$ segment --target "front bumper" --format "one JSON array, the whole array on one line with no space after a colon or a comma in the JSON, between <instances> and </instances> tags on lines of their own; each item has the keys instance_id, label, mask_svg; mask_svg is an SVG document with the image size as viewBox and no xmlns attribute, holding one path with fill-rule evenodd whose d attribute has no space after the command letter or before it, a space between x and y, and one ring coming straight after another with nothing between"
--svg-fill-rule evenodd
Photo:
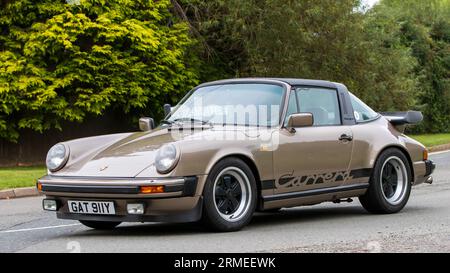
<instances>
[{"instance_id":1,"label":"front bumper","mask_svg":"<svg viewBox=\"0 0 450 273\"><path fill-rule=\"evenodd\" d=\"M425 176L428 176L432 174L435 169L436 165L433 161L429 160L426 160L425 163L425 167L426 173L425 171Z\"/></svg>"},{"instance_id":2,"label":"front bumper","mask_svg":"<svg viewBox=\"0 0 450 273\"><path fill-rule=\"evenodd\" d=\"M62 196L75 196L94 197L117 198L164 198L171 197L194 196L196 193L198 182L198 177L194 176L175 178L160 179L146 178L103 178L81 177L72 177L50 176L39 178L38 182L41 186L41 192L47 195ZM144 194L140 192L140 186L164 186L164 192L160 193Z\"/></svg>"},{"instance_id":3,"label":"front bumper","mask_svg":"<svg viewBox=\"0 0 450 273\"><path fill-rule=\"evenodd\" d=\"M195 222L201 219L202 211L202 197L184 197L178 198L156 199L151 200L147 199L104 199L82 198L52 197L51 199L56 200L58 205L57 213L57 218L63 219L97 221L126 222L167 222L174 223ZM77 214L69 212L68 204L67 200L81 200L86 201L113 201L115 206L116 214L114 215ZM128 214L127 209L127 203L144 203L144 214L140 215L134 214Z\"/></svg>"},{"instance_id":4,"label":"front bumper","mask_svg":"<svg viewBox=\"0 0 450 273\"><path fill-rule=\"evenodd\" d=\"M201 219L202 207L202 199L199 184L204 182L204 176L191 176L187 177L154 179L132 178L128 179L120 178L96 178L45 176L38 180L39 185L41 192L45 194L47 199L55 200L57 204L57 217L63 219L99 221L134 222L193 222ZM70 212L67 204L69 200L84 201L114 201L115 215L76 214ZM139 203L144 205L144 213L139 215L133 214L128 214L127 207L128 203ZM144 194L139 192L140 186L164 186L164 192Z\"/></svg>"}]
</instances>

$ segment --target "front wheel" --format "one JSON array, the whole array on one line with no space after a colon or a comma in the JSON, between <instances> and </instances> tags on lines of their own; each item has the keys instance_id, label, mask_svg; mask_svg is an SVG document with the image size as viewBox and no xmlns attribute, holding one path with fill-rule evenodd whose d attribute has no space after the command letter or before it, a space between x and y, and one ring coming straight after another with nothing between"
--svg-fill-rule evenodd
<instances>
[{"instance_id":1,"label":"front wheel","mask_svg":"<svg viewBox=\"0 0 450 273\"><path fill-rule=\"evenodd\" d=\"M406 204L409 198L412 185L412 179L411 170L406 156L399 150L391 147L382 153L377 160L370 180L370 185L368 190L365 195L359 197L360 202L366 210L372 213L395 213L401 210Z\"/></svg>"},{"instance_id":2,"label":"front wheel","mask_svg":"<svg viewBox=\"0 0 450 273\"><path fill-rule=\"evenodd\" d=\"M235 231L240 229L249 223L255 210L257 197L255 178L252 171L246 163L237 158L226 158L215 165L208 176L203 193L204 199L203 221L212 229L218 231Z\"/></svg>"},{"instance_id":3,"label":"front wheel","mask_svg":"<svg viewBox=\"0 0 450 273\"><path fill-rule=\"evenodd\" d=\"M122 222L116 222L98 221L92 221L80 220L79 222L84 225L91 228L95 229L104 230L108 230L113 229L121 223Z\"/></svg>"}]
</instances>

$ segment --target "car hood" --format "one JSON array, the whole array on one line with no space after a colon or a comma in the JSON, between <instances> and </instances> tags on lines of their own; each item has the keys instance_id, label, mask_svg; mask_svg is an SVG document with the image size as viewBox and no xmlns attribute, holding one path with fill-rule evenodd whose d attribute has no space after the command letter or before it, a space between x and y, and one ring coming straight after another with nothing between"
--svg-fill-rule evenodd
<instances>
[{"instance_id":1,"label":"car hood","mask_svg":"<svg viewBox=\"0 0 450 273\"><path fill-rule=\"evenodd\" d=\"M238 127L221 127L213 130L208 126L200 126L195 128L189 128L182 130L177 129L159 128L152 131L94 137L66 142L70 150L70 158L65 168L51 175L60 176L83 177L111 177L130 178L138 176L142 171L148 168L154 167L154 161L157 149L167 143L173 143L178 144L184 141L201 141L196 139L202 134L213 134L223 130L240 131ZM180 150L183 145L179 145Z\"/></svg>"},{"instance_id":2,"label":"car hood","mask_svg":"<svg viewBox=\"0 0 450 273\"><path fill-rule=\"evenodd\" d=\"M143 170L153 164L156 150L164 144L174 142L175 140L167 129L157 129L150 132L140 132L124 134L94 137L66 142L70 150L70 156L66 167L52 175L61 176L72 176L77 177L81 176L96 177L135 177Z\"/></svg>"}]
</instances>

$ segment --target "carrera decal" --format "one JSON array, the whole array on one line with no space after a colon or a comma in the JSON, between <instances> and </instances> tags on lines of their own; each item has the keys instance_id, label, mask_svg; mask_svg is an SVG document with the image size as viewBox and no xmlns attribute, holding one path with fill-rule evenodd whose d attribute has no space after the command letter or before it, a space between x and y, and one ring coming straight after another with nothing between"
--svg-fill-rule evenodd
<instances>
[{"instance_id":1,"label":"carrera decal","mask_svg":"<svg viewBox=\"0 0 450 273\"><path fill-rule=\"evenodd\" d=\"M350 171L338 171L340 172L335 172L319 174L315 174L304 176L293 176L293 173L283 175L283 176L276 180L275 185L276 188L286 188L297 187L301 185L311 185L325 183L331 183L346 180L350 175Z\"/></svg>"},{"instance_id":2,"label":"carrera decal","mask_svg":"<svg viewBox=\"0 0 450 273\"><path fill-rule=\"evenodd\" d=\"M370 177L372 169L366 168L368 169L360 169L348 171L341 171L308 175L304 176L293 176L293 172L283 175L275 180L274 187L277 188L286 188L297 187L303 185L310 185L334 183L340 181L344 181L348 179L352 179L366 177ZM264 185L265 180L262 184ZM266 190L267 188L262 187Z\"/></svg>"}]
</instances>

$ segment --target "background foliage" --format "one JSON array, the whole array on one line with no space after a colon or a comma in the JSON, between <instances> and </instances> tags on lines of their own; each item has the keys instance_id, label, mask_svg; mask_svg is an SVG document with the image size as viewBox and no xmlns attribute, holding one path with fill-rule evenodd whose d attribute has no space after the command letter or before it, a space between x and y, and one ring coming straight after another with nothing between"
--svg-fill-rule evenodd
<instances>
[{"instance_id":1,"label":"background foliage","mask_svg":"<svg viewBox=\"0 0 450 273\"><path fill-rule=\"evenodd\" d=\"M420 126L413 128L419 131L436 133L437 132L450 132L450 14L450 1L446 0L432 0L428 1L412 0L405 1L397 0L385 0L371 12L371 16L374 16L376 21L384 20L392 22L398 25L393 34L400 39L401 43L409 49L412 57L416 58L416 64L410 77L415 77L418 81L418 92L416 95L416 107L424 112L425 120Z\"/></svg>"},{"instance_id":2,"label":"background foliage","mask_svg":"<svg viewBox=\"0 0 450 273\"><path fill-rule=\"evenodd\" d=\"M80 1L80 5L69 5L65 1L43 0L2 1L0 15L0 137L16 140L20 128L29 128L40 131L59 126L62 120L82 122L87 115L101 115L109 108L118 108L125 113L138 116L144 112L151 115L161 114L162 101L167 101L180 95L198 82L198 74L194 68L195 56L188 54L187 50L195 42L189 35L187 23L177 22L169 9L171 5L169 0L152 1L136 0L100 0Z\"/></svg>"},{"instance_id":3,"label":"background foliage","mask_svg":"<svg viewBox=\"0 0 450 273\"><path fill-rule=\"evenodd\" d=\"M314 78L343 82L354 93L378 111L418 109L424 112L425 122L413 129L418 132L450 132L450 0L383 0L370 10L363 10L358 0L329 1L325 0L134 0L80 0L80 5L70 5L63 1L35 0L2 0L0 14L0 137L16 140L22 127L40 131L59 126L61 121L83 121L88 115L100 115L111 109L124 112L131 119L144 115L161 118L162 103L175 103L183 94L200 81L231 77L257 76Z\"/></svg>"},{"instance_id":4,"label":"background foliage","mask_svg":"<svg viewBox=\"0 0 450 273\"><path fill-rule=\"evenodd\" d=\"M201 38L201 51L210 66L223 69L216 71L219 77L226 75L233 76L271 76L308 78L332 80L345 83L349 89L378 111L421 110L425 116L425 120L420 126L412 128L417 132L448 132L450 128L450 90L449 86L450 56L449 42L450 24L450 0L382 0L370 10L364 10L358 0L329 1L325 0L215 0L208 1L194 0L175 0L182 8L182 12Z\"/></svg>"}]
</instances>

